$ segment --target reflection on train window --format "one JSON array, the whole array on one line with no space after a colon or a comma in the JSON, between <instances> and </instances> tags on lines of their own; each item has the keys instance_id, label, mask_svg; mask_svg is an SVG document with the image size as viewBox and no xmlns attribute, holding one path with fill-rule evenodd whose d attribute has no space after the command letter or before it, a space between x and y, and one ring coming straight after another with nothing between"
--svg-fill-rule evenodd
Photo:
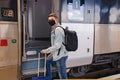
<instances>
[{"instance_id":1,"label":"reflection on train window","mask_svg":"<svg viewBox=\"0 0 120 80\"><path fill-rule=\"evenodd\" d=\"M113 23L111 24L116 23L120 23L120 0L97 0L96 3L96 7L95 14L99 14L100 18L100 20L96 18L96 22L97 21L101 24L109 24ZM99 15L95 16L98 17L98 16ZM98 11L99 10L101 11Z\"/></svg>"},{"instance_id":2,"label":"reflection on train window","mask_svg":"<svg viewBox=\"0 0 120 80\"><path fill-rule=\"evenodd\" d=\"M84 0L67 0L67 2L63 1L62 4L62 12L65 14L66 14L66 20L65 17L65 15L64 15L61 16L64 17L62 20L63 21L67 21L67 22L71 21L75 22L73 21L79 21L79 22L84 20ZM66 7L65 8L65 6L66 6ZM65 13L65 12L66 12L67 13Z\"/></svg>"}]
</instances>

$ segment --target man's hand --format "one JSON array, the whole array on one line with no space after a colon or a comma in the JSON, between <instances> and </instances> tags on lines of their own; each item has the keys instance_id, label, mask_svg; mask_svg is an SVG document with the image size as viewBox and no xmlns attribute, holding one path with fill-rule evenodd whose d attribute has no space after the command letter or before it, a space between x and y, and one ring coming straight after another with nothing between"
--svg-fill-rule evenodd
<instances>
[{"instance_id":1,"label":"man's hand","mask_svg":"<svg viewBox=\"0 0 120 80\"><path fill-rule=\"evenodd\" d=\"M48 52L44 49L45 50L41 50L41 53L44 54Z\"/></svg>"}]
</instances>

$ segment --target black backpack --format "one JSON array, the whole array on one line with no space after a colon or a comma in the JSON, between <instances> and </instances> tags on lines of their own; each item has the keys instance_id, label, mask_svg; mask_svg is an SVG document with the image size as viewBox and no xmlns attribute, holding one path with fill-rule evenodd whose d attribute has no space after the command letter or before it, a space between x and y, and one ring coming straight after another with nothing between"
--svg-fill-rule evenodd
<instances>
[{"instance_id":1,"label":"black backpack","mask_svg":"<svg viewBox=\"0 0 120 80\"><path fill-rule=\"evenodd\" d=\"M64 30L65 38L65 43L62 44L65 46L65 47L67 51L76 51L78 47L78 40L77 33L74 31L68 30L68 28L65 28L65 30L62 26L61 28ZM60 27L60 26L59 25L59 27ZM60 49L59 50L60 52ZM59 53L59 52L58 51L58 53Z\"/></svg>"}]
</instances>

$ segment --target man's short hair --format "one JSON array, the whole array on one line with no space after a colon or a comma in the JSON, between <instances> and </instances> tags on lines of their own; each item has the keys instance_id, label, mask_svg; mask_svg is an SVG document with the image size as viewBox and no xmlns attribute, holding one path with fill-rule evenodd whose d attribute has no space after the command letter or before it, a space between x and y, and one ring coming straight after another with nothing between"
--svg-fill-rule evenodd
<instances>
[{"instance_id":1,"label":"man's short hair","mask_svg":"<svg viewBox=\"0 0 120 80\"><path fill-rule=\"evenodd\" d=\"M58 19L58 17L55 13L51 13L47 16L50 17L56 17L54 18Z\"/></svg>"}]
</instances>

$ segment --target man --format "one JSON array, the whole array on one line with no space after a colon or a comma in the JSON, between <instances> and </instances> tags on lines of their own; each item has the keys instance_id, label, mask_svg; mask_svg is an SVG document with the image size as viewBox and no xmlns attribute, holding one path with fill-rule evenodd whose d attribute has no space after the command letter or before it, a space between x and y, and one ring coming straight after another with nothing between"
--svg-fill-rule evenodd
<instances>
[{"instance_id":1,"label":"man","mask_svg":"<svg viewBox=\"0 0 120 80\"><path fill-rule=\"evenodd\" d=\"M67 77L66 66L66 62L68 55L67 57L67 52L64 45L63 44L65 41L64 36L65 38L64 30L60 27L58 26L60 26L59 23L58 16L54 13L50 13L52 14L49 14L48 18L48 22L52 28L51 35L51 47L50 47L46 49L41 50L41 52L42 54L51 53L52 56L48 57L47 59L46 66L47 72L47 76L50 76L52 79L52 63L55 62L56 62L57 67L59 76L61 79L66 79Z\"/></svg>"}]
</instances>

